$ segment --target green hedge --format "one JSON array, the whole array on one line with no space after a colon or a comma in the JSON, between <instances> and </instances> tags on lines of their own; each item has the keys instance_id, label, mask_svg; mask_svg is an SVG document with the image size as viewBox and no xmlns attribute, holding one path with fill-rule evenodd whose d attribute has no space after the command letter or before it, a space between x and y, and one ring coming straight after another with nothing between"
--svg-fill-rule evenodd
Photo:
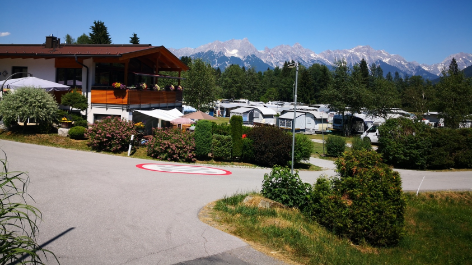
<instances>
[{"instance_id":1,"label":"green hedge","mask_svg":"<svg viewBox=\"0 0 472 265\"><path fill-rule=\"evenodd\" d=\"M86 128L85 128L81 126L73 126L69 131L69 137L72 139L80 140L85 138L85 133L87 132Z\"/></svg>"},{"instance_id":2,"label":"green hedge","mask_svg":"<svg viewBox=\"0 0 472 265\"><path fill-rule=\"evenodd\" d=\"M195 132L194 131L195 145L195 150L196 156L200 159L207 159L208 155L211 151L212 147L212 124L210 121L206 120L199 120L196 125Z\"/></svg>"},{"instance_id":3,"label":"green hedge","mask_svg":"<svg viewBox=\"0 0 472 265\"><path fill-rule=\"evenodd\" d=\"M214 136L213 134L212 145L212 150L213 158L216 160L230 160L231 158L232 144L231 136L227 135L229 136L215 134Z\"/></svg>"},{"instance_id":4,"label":"green hedge","mask_svg":"<svg viewBox=\"0 0 472 265\"><path fill-rule=\"evenodd\" d=\"M431 128L423 123L414 121L407 119L401 118L399 119L390 119L384 124L379 127L379 131L380 135L378 152L382 154L386 162L396 167L402 168L421 169L438 169L461 168L472 168L472 128L463 129Z\"/></svg>"},{"instance_id":5,"label":"green hedge","mask_svg":"<svg viewBox=\"0 0 472 265\"><path fill-rule=\"evenodd\" d=\"M336 157L337 157L341 156L343 152L344 152L346 147L346 143L345 138L339 136L331 135L327 138L326 142L327 156Z\"/></svg>"},{"instance_id":6,"label":"green hedge","mask_svg":"<svg viewBox=\"0 0 472 265\"><path fill-rule=\"evenodd\" d=\"M252 140L253 152L255 157L254 162L259 165L264 166L272 167L275 165L283 166L287 165L287 162L291 161L291 150L292 140L289 135L279 128L270 126L262 126L258 127L254 127L251 131L248 132L247 137Z\"/></svg>"},{"instance_id":7,"label":"green hedge","mask_svg":"<svg viewBox=\"0 0 472 265\"><path fill-rule=\"evenodd\" d=\"M232 141L233 145L232 152L232 158L241 157L242 153L242 130L243 121L242 116L235 115L233 116L232 116L230 120L231 130Z\"/></svg>"}]
</instances>

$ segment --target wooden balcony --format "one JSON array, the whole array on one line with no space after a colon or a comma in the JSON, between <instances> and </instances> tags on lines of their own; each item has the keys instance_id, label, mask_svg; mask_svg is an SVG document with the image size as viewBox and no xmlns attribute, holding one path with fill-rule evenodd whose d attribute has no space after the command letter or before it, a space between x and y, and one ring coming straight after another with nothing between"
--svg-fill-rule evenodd
<instances>
[{"instance_id":1,"label":"wooden balcony","mask_svg":"<svg viewBox=\"0 0 472 265\"><path fill-rule=\"evenodd\" d=\"M91 101L92 107L120 108L125 109L142 109L161 108L182 107L182 91L163 91L141 90L125 90L108 88L98 87L92 87L91 96Z\"/></svg>"}]
</instances>

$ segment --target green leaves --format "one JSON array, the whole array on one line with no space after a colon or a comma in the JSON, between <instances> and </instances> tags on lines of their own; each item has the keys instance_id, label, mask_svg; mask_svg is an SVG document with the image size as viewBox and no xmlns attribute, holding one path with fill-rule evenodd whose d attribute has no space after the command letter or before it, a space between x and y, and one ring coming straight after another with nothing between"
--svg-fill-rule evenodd
<instances>
[{"instance_id":1,"label":"green leaves","mask_svg":"<svg viewBox=\"0 0 472 265\"><path fill-rule=\"evenodd\" d=\"M303 210L307 206L309 195L311 191L311 185L303 182L298 175L298 170L292 175L288 167L284 167L274 166L270 174L266 174L265 173L261 192L264 197L281 203L289 207L295 207Z\"/></svg>"},{"instance_id":2,"label":"green leaves","mask_svg":"<svg viewBox=\"0 0 472 265\"><path fill-rule=\"evenodd\" d=\"M29 119L36 119L36 122L50 124L55 120L58 106L53 96L47 93L45 90L31 87L18 88L14 93L5 95L3 100L0 103L0 115L3 116L4 122L7 126L14 122L19 118L20 122L25 122Z\"/></svg>"},{"instance_id":3,"label":"green leaves","mask_svg":"<svg viewBox=\"0 0 472 265\"><path fill-rule=\"evenodd\" d=\"M27 204L26 199L29 195L27 193L27 187L29 183L29 177L23 178L24 173L8 171L6 153L4 159L0 159L3 169L0 173L0 254L0 264L13 264L19 262L39 264L44 264L37 252L46 253L51 253L57 259L53 253L40 247L37 243L35 238L38 231L37 221L41 219L41 212L35 207ZM26 254L27 258L23 258Z\"/></svg>"}]
</instances>

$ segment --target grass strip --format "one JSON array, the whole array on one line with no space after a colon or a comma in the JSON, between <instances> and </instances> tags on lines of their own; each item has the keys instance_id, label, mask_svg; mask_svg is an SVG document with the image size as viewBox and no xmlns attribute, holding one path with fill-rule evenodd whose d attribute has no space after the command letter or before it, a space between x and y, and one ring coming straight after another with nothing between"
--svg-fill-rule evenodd
<instances>
[{"instance_id":1,"label":"grass strip","mask_svg":"<svg viewBox=\"0 0 472 265\"><path fill-rule=\"evenodd\" d=\"M386 248L375 248L368 245L355 245L347 239L339 238L315 222L308 219L296 209L265 209L242 203L247 194L238 194L218 201L211 207L207 207L206 221L202 217L203 221L222 230L242 238L262 252L293 264L472 264L472 207L472 192L428 192L417 195L413 193L406 193L407 199L407 207L405 221L405 235L397 246Z\"/></svg>"}]
</instances>

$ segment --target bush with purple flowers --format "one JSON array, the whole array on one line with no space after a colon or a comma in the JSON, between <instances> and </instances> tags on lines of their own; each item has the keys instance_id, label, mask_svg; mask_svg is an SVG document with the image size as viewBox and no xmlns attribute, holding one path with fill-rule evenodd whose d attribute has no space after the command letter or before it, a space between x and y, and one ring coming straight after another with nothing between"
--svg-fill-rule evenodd
<instances>
[{"instance_id":1,"label":"bush with purple flowers","mask_svg":"<svg viewBox=\"0 0 472 265\"><path fill-rule=\"evenodd\" d=\"M157 159L164 160L182 162L192 162L196 161L195 146L195 141L193 136L189 132L176 129L163 129L159 128L154 130L152 139L147 143L147 155Z\"/></svg>"},{"instance_id":2,"label":"bush with purple flowers","mask_svg":"<svg viewBox=\"0 0 472 265\"><path fill-rule=\"evenodd\" d=\"M131 121L122 120L117 117L108 117L103 120L92 125L92 127L87 131L86 135L89 139L88 145L94 150L101 151L107 151L117 153L117 152L126 151L130 143L131 135L135 135L136 133L134 125Z\"/></svg>"}]
</instances>

